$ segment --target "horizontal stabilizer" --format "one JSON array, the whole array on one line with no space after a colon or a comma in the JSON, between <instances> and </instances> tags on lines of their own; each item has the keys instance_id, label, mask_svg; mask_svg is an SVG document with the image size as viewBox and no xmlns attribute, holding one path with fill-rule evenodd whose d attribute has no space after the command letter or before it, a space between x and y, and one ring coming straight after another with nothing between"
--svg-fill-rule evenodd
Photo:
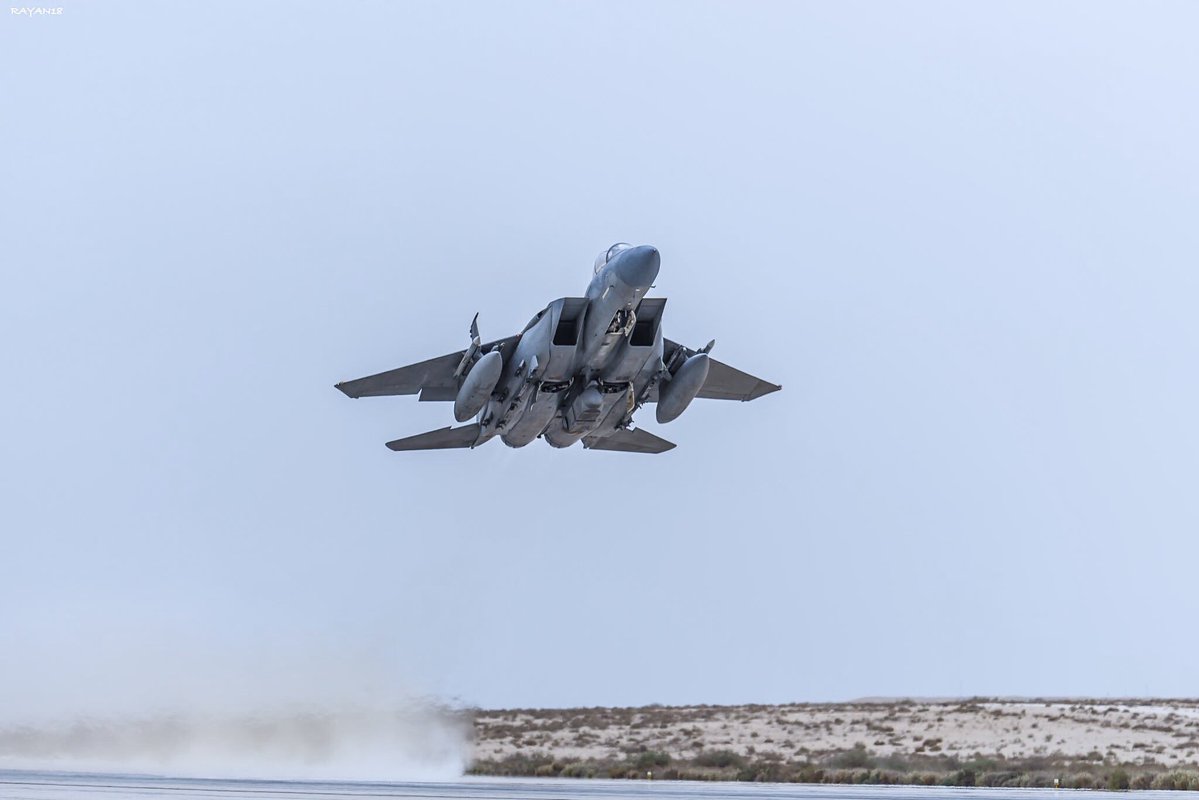
<instances>
[{"instance_id":1,"label":"horizontal stabilizer","mask_svg":"<svg viewBox=\"0 0 1199 800\"><path fill-rule=\"evenodd\" d=\"M586 449L645 453L660 453L676 448L675 444L654 435L643 429L619 429L605 436L593 436L585 437L583 441Z\"/></svg>"},{"instance_id":2,"label":"horizontal stabilizer","mask_svg":"<svg viewBox=\"0 0 1199 800\"><path fill-rule=\"evenodd\" d=\"M473 446L478 439L479 427L476 423L455 428L444 428L388 442L387 447L394 451L404 451L467 448Z\"/></svg>"}]
</instances>

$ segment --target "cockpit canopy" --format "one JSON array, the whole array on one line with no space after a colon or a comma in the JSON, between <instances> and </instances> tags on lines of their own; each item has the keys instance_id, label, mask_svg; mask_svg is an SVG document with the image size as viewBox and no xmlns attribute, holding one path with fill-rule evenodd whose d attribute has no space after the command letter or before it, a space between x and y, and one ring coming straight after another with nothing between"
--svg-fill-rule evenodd
<instances>
[{"instance_id":1,"label":"cockpit canopy","mask_svg":"<svg viewBox=\"0 0 1199 800\"><path fill-rule=\"evenodd\" d=\"M598 273L602 267L612 260L616 255L625 250L632 248L632 245L627 243L616 243L605 251L600 253L595 262L594 269L594 273Z\"/></svg>"}]
</instances>

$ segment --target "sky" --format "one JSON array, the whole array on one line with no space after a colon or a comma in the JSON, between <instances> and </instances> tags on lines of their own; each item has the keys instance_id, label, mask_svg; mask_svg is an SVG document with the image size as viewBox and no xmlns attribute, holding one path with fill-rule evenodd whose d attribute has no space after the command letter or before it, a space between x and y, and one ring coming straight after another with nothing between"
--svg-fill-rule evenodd
<instances>
[{"instance_id":1,"label":"sky","mask_svg":"<svg viewBox=\"0 0 1199 800\"><path fill-rule=\"evenodd\" d=\"M822 701L881 695L1195 696L1199 691L1199 485L1199 56L1194 3L441 3L174 3L64 1L61 16L5 16L0 25L0 433L0 720L160 708L419 695L486 707ZM584 292L596 254L618 240L659 247L666 335L696 348L715 337L714 357L785 387L750 404L700 401L666 427L644 409L637 421L680 446L661 456L489 445L474 451L392 454L384 441L452 424L451 408L406 397L348 400L333 384L463 348L476 311L485 339L511 335L550 300Z\"/></svg>"}]
</instances>

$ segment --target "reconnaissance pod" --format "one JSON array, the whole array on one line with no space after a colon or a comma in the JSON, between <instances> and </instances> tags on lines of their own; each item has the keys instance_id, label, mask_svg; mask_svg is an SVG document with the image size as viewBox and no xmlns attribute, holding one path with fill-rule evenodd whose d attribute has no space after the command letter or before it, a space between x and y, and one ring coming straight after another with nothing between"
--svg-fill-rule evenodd
<instances>
[{"instance_id":1,"label":"reconnaissance pod","mask_svg":"<svg viewBox=\"0 0 1199 800\"><path fill-rule=\"evenodd\" d=\"M455 420L466 425L444 428L389 442L386 446L397 451L476 447L497 436L510 447L522 447L539 438L560 449L581 441L587 449L656 453L672 449L675 445L633 425L633 414L646 403L655 403L657 422L666 424L681 415L695 398L749 401L782 388L710 358L714 340L697 351L663 338L661 325L666 299L646 297L660 270L660 254L653 246L617 243L599 255L585 296L556 299L535 315L521 333L482 345L476 315L470 326L471 341L467 349L335 386L349 397L419 394L420 401L453 401Z\"/></svg>"}]
</instances>

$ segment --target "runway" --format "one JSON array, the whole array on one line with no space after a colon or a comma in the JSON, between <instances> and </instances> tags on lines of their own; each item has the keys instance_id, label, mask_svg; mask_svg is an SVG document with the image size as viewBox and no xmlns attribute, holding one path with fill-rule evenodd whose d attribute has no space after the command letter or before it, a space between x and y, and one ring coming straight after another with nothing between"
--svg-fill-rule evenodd
<instances>
[{"instance_id":1,"label":"runway","mask_svg":"<svg viewBox=\"0 0 1199 800\"><path fill-rule=\"evenodd\" d=\"M254 800L326 800L330 798L410 798L424 800L966 800L1045 800L1075 793L1071 790L869 786L840 786L788 784L712 783L658 781L529 779L463 779L453 782L421 783L378 783L242 780L39 772L0 771L0 798L15 800L79 800L83 798L172 798L176 800L250 798ZM1178 792L1137 792L1138 798L1179 797Z\"/></svg>"}]
</instances>

